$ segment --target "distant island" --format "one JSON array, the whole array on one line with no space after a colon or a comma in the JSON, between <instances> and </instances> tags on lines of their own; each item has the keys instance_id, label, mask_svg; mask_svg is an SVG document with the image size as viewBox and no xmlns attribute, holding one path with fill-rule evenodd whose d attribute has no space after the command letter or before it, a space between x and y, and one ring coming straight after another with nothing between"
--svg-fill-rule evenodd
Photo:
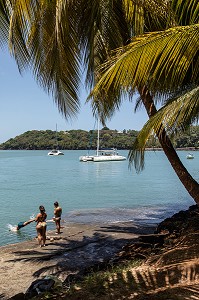
<instances>
[{"instance_id":1,"label":"distant island","mask_svg":"<svg viewBox=\"0 0 199 300\"><path fill-rule=\"evenodd\" d=\"M32 130L10 139L4 143L0 144L0 150L47 150L52 149L56 147L56 131L48 130ZM70 130L68 131L61 131L57 132L57 138L58 144L60 149L65 150L75 150L92 149L96 149L97 137L97 130L92 130L88 131L82 130ZM124 130L122 131L112 130L106 127L105 127L100 130L100 148L109 148L126 149L130 149L133 143L139 132L135 130ZM199 126L191 126L189 131L180 134L173 139L173 143L174 147L180 149L189 148L192 150L199 150ZM147 142L147 148L161 150L158 140L154 136Z\"/></svg>"}]
</instances>

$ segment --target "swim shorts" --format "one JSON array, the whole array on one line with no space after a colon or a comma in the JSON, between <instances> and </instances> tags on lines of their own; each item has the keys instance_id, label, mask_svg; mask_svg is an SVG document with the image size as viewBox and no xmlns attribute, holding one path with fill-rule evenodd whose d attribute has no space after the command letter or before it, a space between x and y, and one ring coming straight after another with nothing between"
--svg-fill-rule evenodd
<instances>
[{"instance_id":1,"label":"swim shorts","mask_svg":"<svg viewBox=\"0 0 199 300\"><path fill-rule=\"evenodd\" d=\"M19 222L18 225L18 229L22 229L20 228L24 227L24 222Z\"/></svg>"}]
</instances>

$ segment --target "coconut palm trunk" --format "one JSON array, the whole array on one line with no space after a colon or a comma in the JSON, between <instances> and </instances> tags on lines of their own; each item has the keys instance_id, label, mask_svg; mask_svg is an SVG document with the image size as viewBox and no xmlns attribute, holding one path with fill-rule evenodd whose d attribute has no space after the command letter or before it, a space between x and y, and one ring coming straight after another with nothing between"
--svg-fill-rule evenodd
<instances>
[{"instance_id":1,"label":"coconut palm trunk","mask_svg":"<svg viewBox=\"0 0 199 300\"><path fill-rule=\"evenodd\" d=\"M157 131L156 134L164 152L175 172L178 177L183 185L190 195L195 201L198 205L199 203L199 185L190 174L183 164L182 163L167 134L165 130L163 130L160 135ZM156 107L155 107L153 99L148 90L146 86L143 88L138 89L143 103L150 119L157 111Z\"/></svg>"}]
</instances>

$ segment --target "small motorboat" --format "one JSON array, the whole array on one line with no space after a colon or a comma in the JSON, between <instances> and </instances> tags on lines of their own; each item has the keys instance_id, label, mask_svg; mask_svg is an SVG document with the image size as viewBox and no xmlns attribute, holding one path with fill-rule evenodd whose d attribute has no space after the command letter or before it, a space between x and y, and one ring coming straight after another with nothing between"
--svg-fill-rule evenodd
<instances>
[{"instance_id":1,"label":"small motorboat","mask_svg":"<svg viewBox=\"0 0 199 300\"><path fill-rule=\"evenodd\" d=\"M190 153L185 157L188 159L194 159L194 155L191 153Z\"/></svg>"},{"instance_id":2,"label":"small motorboat","mask_svg":"<svg viewBox=\"0 0 199 300\"><path fill-rule=\"evenodd\" d=\"M64 155L64 153L59 150L52 150L49 152L48 153L49 156L53 156Z\"/></svg>"}]
</instances>

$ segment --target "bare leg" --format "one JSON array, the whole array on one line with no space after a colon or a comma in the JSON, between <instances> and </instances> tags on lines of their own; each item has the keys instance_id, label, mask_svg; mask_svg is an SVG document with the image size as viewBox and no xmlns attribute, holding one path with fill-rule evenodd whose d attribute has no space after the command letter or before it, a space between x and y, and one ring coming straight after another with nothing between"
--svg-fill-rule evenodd
<instances>
[{"instance_id":1,"label":"bare leg","mask_svg":"<svg viewBox=\"0 0 199 300\"><path fill-rule=\"evenodd\" d=\"M38 240L38 242L41 248L42 245L42 239L43 241L41 230L37 230Z\"/></svg>"},{"instance_id":2,"label":"bare leg","mask_svg":"<svg viewBox=\"0 0 199 300\"><path fill-rule=\"evenodd\" d=\"M46 225L43 229L43 246L45 246L46 240Z\"/></svg>"},{"instance_id":3,"label":"bare leg","mask_svg":"<svg viewBox=\"0 0 199 300\"><path fill-rule=\"evenodd\" d=\"M56 220L56 225L57 233L60 234L60 220Z\"/></svg>"}]
</instances>

